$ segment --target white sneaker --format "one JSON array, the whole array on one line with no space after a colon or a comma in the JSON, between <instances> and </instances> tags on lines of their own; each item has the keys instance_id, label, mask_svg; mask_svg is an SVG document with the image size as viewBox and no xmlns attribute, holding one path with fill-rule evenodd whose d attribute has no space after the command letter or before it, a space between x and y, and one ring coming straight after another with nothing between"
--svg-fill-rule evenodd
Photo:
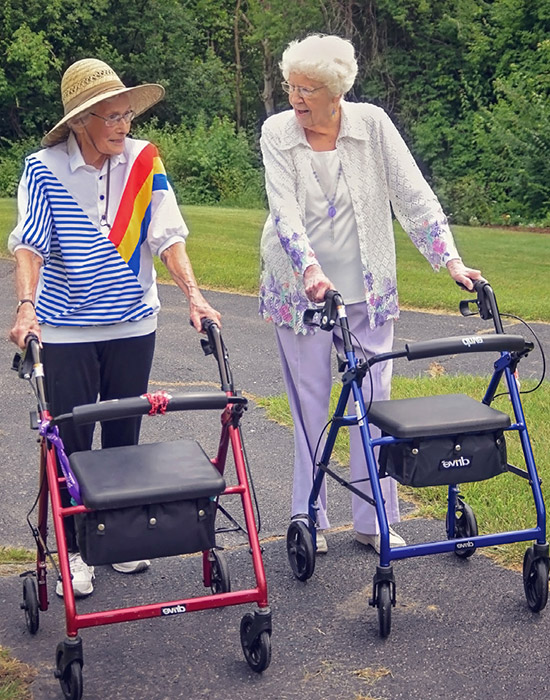
<instances>
[{"instance_id":1,"label":"white sneaker","mask_svg":"<svg viewBox=\"0 0 550 700\"><path fill-rule=\"evenodd\" d=\"M93 566L89 566L82 560L81 555L78 553L69 553L69 563L73 588L75 597L84 597L90 595L93 591L93 587L92 580L95 578ZM62 581L58 580L56 587L56 594L63 598L63 590Z\"/></svg>"},{"instance_id":2,"label":"white sneaker","mask_svg":"<svg viewBox=\"0 0 550 700\"><path fill-rule=\"evenodd\" d=\"M316 530L316 554L325 554L328 550L328 546L326 538L324 534L320 530Z\"/></svg>"},{"instance_id":3,"label":"white sneaker","mask_svg":"<svg viewBox=\"0 0 550 700\"><path fill-rule=\"evenodd\" d=\"M150 560L137 560L133 561L112 564L113 569L118 572L128 574L138 573L146 570L150 565Z\"/></svg>"},{"instance_id":4,"label":"white sneaker","mask_svg":"<svg viewBox=\"0 0 550 700\"><path fill-rule=\"evenodd\" d=\"M380 553L380 534L368 534L357 532L355 534L355 539L360 543L366 546L371 546L378 553ZM405 546L406 544L405 540L389 526L389 541L390 547L394 547Z\"/></svg>"}]
</instances>

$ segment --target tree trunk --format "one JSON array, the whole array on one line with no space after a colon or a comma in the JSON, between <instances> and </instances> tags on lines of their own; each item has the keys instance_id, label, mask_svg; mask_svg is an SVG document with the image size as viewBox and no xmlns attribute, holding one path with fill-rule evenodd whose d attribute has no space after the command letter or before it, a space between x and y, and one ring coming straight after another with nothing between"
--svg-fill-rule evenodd
<instances>
[{"instance_id":1,"label":"tree trunk","mask_svg":"<svg viewBox=\"0 0 550 700\"><path fill-rule=\"evenodd\" d=\"M266 114L268 117L275 113L274 84L274 63L268 39L262 39L263 57L263 68L264 88L262 94L262 98Z\"/></svg>"},{"instance_id":2,"label":"tree trunk","mask_svg":"<svg viewBox=\"0 0 550 700\"><path fill-rule=\"evenodd\" d=\"M238 133L241 126L242 118L241 91L242 77L242 69L240 47L240 38L239 23L241 11L241 0L236 0L234 20L234 39L235 61L235 115L236 129Z\"/></svg>"}]
</instances>

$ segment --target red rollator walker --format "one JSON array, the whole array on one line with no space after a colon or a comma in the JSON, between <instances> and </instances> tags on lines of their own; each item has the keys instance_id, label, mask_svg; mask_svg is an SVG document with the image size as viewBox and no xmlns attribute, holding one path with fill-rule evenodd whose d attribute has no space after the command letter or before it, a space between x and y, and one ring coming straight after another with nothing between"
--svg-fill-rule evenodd
<instances>
[{"instance_id":1,"label":"red rollator walker","mask_svg":"<svg viewBox=\"0 0 550 700\"><path fill-rule=\"evenodd\" d=\"M79 629L154 617L164 617L227 606L257 603L257 609L244 615L239 628L243 653L251 669L260 673L268 667L271 657L271 613L268 603L266 582L253 500L253 487L242 441L240 423L247 401L234 390L227 352L216 323L205 318L202 325L208 337L201 341L205 354L213 354L217 360L222 391L173 395L162 392L75 407L71 413L52 417L48 408L39 342L35 336L28 337L26 351L13 362L21 377L29 381L37 398L38 412L31 412L31 426L39 431L40 461L37 527L31 526L37 547L37 569L23 574L23 607L28 630L33 636L39 630L39 613L48 610L47 559L62 579L67 638L56 646L55 671L65 698L79 700L83 691L83 652ZM76 609L63 520L74 515L81 556L89 566L202 552L203 584L212 591L208 595L79 614ZM216 456L210 459L197 441L189 439L79 452L66 456L57 426L65 421L83 424L141 415L190 410L221 410L221 435ZM248 589L232 591L227 560L216 542L216 513L226 514L233 530L242 530L248 537L256 586ZM240 526L218 502L226 495L240 496L244 515L244 526ZM50 501L60 572L47 545L48 523L48 501ZM230 446L236 473L235 484L227 486L224 472ZM68 489L72 506L62 507L61 490ZM59 477L58 462L64 475Z\"/></svg>"}]
</instances>

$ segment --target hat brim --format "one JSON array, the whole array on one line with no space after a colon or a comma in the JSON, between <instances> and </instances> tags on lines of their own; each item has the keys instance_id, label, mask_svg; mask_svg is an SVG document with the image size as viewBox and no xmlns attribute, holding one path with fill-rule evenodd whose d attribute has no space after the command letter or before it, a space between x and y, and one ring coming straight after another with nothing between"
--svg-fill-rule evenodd
<instances>
[{"instance_id":1,"label":"hat brim","mask_svg":"<svg viewBox=\"0 0 550 700\"><path fill-rule=\"evenodd\" d=\"M125 87L106 92L96 96L86 101L65 115L42 139L41 144L44 147L52 146L67 139L69 132L68 122L91 107L103 101L126 93L129 97L131 109L135 112L136 116L141 114L164 98L165 90L160 84L145 84L139 86L127 88Z\"/></svg>"}]
</instances>

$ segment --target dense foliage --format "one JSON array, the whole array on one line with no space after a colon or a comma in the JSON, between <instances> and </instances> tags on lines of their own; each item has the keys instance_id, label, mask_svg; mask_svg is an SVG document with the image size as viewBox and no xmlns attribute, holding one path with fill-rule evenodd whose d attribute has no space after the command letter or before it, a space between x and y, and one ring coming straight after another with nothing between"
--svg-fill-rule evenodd
<instances>
[{"instance_id":1,"label":"dense foliage","mask_svg":"<svg viewBox=\"0 0 550 700\"><path fill-rule=\"evenodd\" d=\"M59 83L64 69L74 60L93 55L111 64L128 85L148 81L162 82L168 97L150 113L151 120L136 129L158 143L180 197L193 202L258 206L263 200L257 139L263 118L287 104L279 86L278 61L287 41L314 32L333 33L350 38L356 47L361 68L351 99L371 101L384 107L394 119L455 223L490 223L550 225L550 139L546 126L550 121L550 0L287 0L47 0L0 0L0 196L14 195L24 153L37 147L41 136L60 116Z\"/></svg>"}]
</instances>

